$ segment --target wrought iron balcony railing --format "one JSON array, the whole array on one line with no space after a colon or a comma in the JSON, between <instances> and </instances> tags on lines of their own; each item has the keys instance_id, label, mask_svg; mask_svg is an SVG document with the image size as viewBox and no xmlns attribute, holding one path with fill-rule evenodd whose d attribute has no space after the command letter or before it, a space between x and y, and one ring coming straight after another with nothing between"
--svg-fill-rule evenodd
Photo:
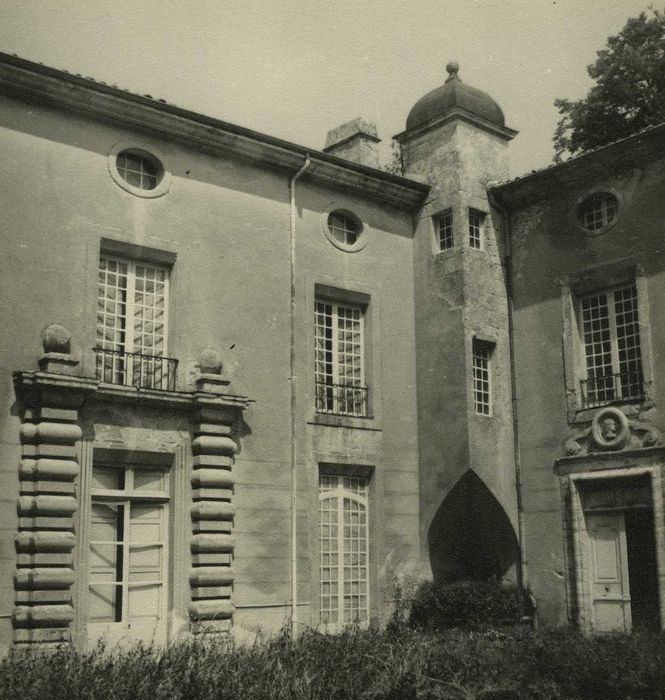
<instances>
[{"instance_id":1,"label":"wrought iron balcony railing","mask_svg":"<svg viewBox=\"0 0 665 700\"><path fill-rule=\"evenodd\" d=\"M176 374L178 361L172 358L127 352L94 348L96 355L96 377L103 382L119 385L168 391L176 391Z\"/></svg>"},{"instance_id":2,"label":"wrought iron balcony railing","mask_svg":"<svg viewBox=\"0 0 665 700\"><path fill-rule=\"evenodd\" d=\"M644 398L644 389L642 373L640 370L626 372L595 377L580 381L582 404L584 408L590 408L602 406L621 401L638 401Z\"/></svg>"},{"instance_id":3,"label":"wrought iron balcony railing","mask_svg":"<svg viewBox=\"0 0 665 700\"><path fill-rule=\"evenodd\" d=\"M316 412L321 413L361 417L368 417L368 386L362 386L316 382Z\"/></svg>"}]
</instances>

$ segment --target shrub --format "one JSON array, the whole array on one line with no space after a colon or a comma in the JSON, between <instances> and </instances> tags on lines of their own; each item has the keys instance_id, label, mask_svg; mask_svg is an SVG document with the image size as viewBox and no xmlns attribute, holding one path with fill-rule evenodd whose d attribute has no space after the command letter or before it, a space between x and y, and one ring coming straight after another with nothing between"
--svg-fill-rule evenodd
<instances>
[{"instance_id":1,"label":"shrub","mask_svg":"<svg viewBox=\"0 0 665 700\"><path fill-rule=\"evenodd\" d=\"M495 625L517 624L522 616L525 602L515 586L506 586L494 581L462 581L450 583L439 584L431 582L423 582L413 596L409 617L409 625L415 628L437 631L453 627L472 628Z\"/></svg>"}]
</instances>

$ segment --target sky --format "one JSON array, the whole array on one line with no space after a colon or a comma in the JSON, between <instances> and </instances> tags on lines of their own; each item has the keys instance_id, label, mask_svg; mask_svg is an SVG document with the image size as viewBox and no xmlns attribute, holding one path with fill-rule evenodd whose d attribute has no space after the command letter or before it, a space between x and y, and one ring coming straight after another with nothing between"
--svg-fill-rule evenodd
<instances>
[{"instance_id":1,"label":"sky","mask_svg":"<svg viewBox=\"0 0 665 700\"><path fill-rule=\"evenodd\" d=\"M316 149L322 149L327 131L360 115L378 126L384 160L390 160L390 137L404 130L407 113L419 98L445 81L447 62L457 60L462 81L487 92L502 106L508 126L521 132L510 145L511 172L514 177L552 162L552 135L558 119L554 98L583 98L592 84L585 70L610 36L620 31L628 18L646 10L653 0L325 0L189 0L0 0L0 51L166 100L176 105Z\"/></svg>"}]
</instances>

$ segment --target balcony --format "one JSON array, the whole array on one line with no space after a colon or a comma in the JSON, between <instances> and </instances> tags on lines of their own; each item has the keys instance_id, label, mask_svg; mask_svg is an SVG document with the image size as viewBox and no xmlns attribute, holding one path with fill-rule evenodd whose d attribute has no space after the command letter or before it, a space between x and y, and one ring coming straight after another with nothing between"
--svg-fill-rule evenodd
<instances>
[{"instance_id":1,"label":"balcony","mask_svg":"<svg viewBox=\"0 0 665 700\"><path fill-rule=\"evenodd\" d=\"M178 361L172 358L119 351L94 348L96 356L96 378L102 382L145 389L151 389L165 391L176 391L176 376Z\"/></svg>"},{"instance_id":2,"label":"balcony","mask_svg":"<svg viewBox=\"0 0 665 700\"><path fill-rule=\"evenodd\" d=\"M644 398L644 384L641 370L636 370L620 373L600 376L580 381L582 404L583 408L593 408L621 402L640 401Z\"/></svg>"},{"instance_id":3,"label":"balcony","mask_svg":"<svg viewBox=\"0 0 665 700\"><path fill-rule=\"evenodd\" d=\"M360 417L364 418L368 417L368 387L344 384L336 384L316 382L316 409L317 413Z\"/></svg>"}]
</instances>

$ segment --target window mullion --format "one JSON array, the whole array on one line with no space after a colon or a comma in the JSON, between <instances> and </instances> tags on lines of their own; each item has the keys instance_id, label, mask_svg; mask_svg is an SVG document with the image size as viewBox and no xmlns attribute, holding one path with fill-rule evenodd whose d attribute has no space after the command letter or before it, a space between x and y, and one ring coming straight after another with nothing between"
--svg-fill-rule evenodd
<instances>
[{"instance_id":1,"label":"window mullion","mask_svg":"<svg viewBox=\"0 0 665 700\"><path fill-rule=\"evenodd\" d=\"M127 260L127 289L126 312L125 345L125 352L134 352L134 326L135 304L135 275L136 273L134 260Z\"/></svg>"},{"instance_id":2,"label":"window mullion","mask_svg":"<svg viewBox=\"0 0 665 700\"><path fill-rule=\"evenodd\" d=\"M608 321L610 336L612 375L620 374L620 368L618 346L618 337L616 321L615 290L607 293L608 305ZM615 378L613 375L612 384L617 398L621 398L621 380L615 382Z\"/></svg>"},{"instance_id":3,"label":"window mullion","mask_svg":"<svg viewBox=\"0 0 665 700\"><path fill-rule=\"evenodd\" d=\"M360 385L365 386L365 364L364 360L365 356L365 334L364 323L365 321L364 314L360 313L359 316L359 354L358 359L360 366Z\"/></svg>"},{"instance_id":4,"label":"window mullion","mask_svg":"<svg viewBox=\"0 0 665 700\"><path fill-rule=\"evenodd\" d=\"M338 350L339 342L339 307L336 303L331 305L332 311L331 318L332 330L331 334L332 340L332 383L336 385L340 383L339 374L339 354Z\"/></svg>"},{"instance_id":5,"label":"window mullion","mask_svg":"<svg viewBox=\"0 0 665 700\"><path fill-rule=\"evenodd\" d=\"M122 585L122 622L129 623L128 607L128 597L129 589L128 585L129 579L129 564L130 520L130 509L131 501L127 499L124 503L123 538L123 573L121 587Z\"/></svg>"},{"instance_id":6,"label":"window mullion","mask_svg":"<svg viewBox=\"0 0 665 700\"><path fill-rule=\"evenodd\" d=\"M338 555L338 617L337 621L340 625L344 623L344 588L345 582L344 559L344 493L343 489L340 485L340 479L338 476L337 495L338 544L337 542Z\"/></svg>"}]
</instances>

